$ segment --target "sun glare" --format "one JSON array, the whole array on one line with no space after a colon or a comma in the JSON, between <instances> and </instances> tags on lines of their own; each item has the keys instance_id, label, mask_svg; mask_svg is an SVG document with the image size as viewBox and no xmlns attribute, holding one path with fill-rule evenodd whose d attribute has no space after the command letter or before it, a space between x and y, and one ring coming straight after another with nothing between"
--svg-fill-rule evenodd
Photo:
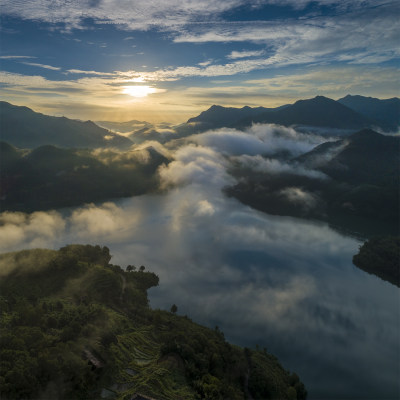
<instances>
[{"instance_id":1,"label":"sun glare","mask_svg":"<svg viewBox=\"0 0 400 400\"><path fill-rule=\"evenodd\" d=\"M133 97L145 97L149 94L156 93L158 89L148 86L125 86L123 90L123 93L129 95Z\"/></svg>"}]
</instances>

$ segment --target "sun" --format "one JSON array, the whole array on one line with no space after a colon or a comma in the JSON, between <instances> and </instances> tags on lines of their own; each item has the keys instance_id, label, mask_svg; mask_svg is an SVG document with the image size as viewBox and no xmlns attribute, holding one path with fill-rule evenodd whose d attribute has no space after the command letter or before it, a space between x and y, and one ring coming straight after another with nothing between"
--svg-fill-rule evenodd
<instances>
[{"instance_id":1,"label":"sun","mask_svg":"<svg viewBox=\"0 0 400 400\"><path fill-rule=\"evenodd\" d=\"M157 89L153 87L149 86L145 86L141 85L142 86L125 86L123 89L123 93L126 94L130 95L130 96L139 98L141 97L145 97L150 94L158 92L157 91Z\"/></svg>"}]
</instances>

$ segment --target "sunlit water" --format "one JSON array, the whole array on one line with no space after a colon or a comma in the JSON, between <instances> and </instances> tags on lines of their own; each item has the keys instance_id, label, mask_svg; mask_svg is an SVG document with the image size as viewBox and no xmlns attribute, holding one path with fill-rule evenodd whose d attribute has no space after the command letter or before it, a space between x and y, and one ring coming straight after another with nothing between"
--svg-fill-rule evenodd
<instances>
[{"instance_id":1,"label":"sunlit water","mask_svg":"<svg viewBox=\"0 0 400 400\"><path fill-rule=\"evenodd\" d=\"M109 246L113 255L112 263L124 266L128 264L143 265L160 276L160 286L150 290L151 306L168 310L174 302L180 315L186 314L195 321L213 328L218 325L229 341L244 346L261 346L277 356L285 368L298 373L308 390L310 399L393 399L399 397L399 292L398 288L356 268L351 261L360 244L356 239L343 236L323 224L263 214L246 207L232 199L226 199L217 191L204 192L204 188L191 186L170 192L163 196L145 196L103 206L80 208L67 212L61 216L37 215L38 222L25 221L24 236L19 235L6 250L38 246L55 248L70 243L91 243ZM48 229L42 233L38 227L46 224L39 218L57 219L53 225L47 219ZM58 218L63 220L61 229Z\"/></svg>"}]
</instances>

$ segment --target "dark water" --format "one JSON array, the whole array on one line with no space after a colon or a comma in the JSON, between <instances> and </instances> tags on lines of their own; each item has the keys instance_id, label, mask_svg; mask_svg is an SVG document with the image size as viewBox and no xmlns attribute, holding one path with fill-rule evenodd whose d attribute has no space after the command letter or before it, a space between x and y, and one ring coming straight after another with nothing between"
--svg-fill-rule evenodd
<instances>
[{"instance_id":1,"label":"dark water","mask_svg":"<svg viewBox=\"0 0 400 400\"><path fill-rule=\"evenodd\" d=\"M351 261L361 242L332 230L328 225L263 214L222 196L220 192L192 185L161 196L145 196L99 207L92 206L69 211L67 216L38 214L18 223L26 225L13 230L15 239L9 235L8 249L30 247L57 247L70 243L96 243L109 246L113 255L112 263L124 266L128 264L143 265L160 276L160 286L150 290L151 306L168 310L174 302L178 307L178 314L187 315L195 321L211 327L219 326L228 340L239 345L264 347L279 358L285 368L297 372L307 387L310 399L399 399L400 324L398 288L356 268Z\"/></svg>"},{"instance_id":2,"label":"dark water","mask_svg":"<svg viewBox=\"0 0 400 400\"><path fill-rule=\"evenodd\" d=\"M233 202L218 211L218 203L213 211L197 217L189 204L176 203L184 209L179 213L168 214L168 208L149 206L151 210L158 209L160 213L142 220L142 239L128 245L133 259L127 256L117 257L125 264L139 256L140 261L159 274L162 284L150 292L151 306L167 309L174 303L178 305L178 313L211 327L218 325L228 340L240 345L265 347L279 358L286 368L297 372L306 385L311 399L399 399L399 342L400 326L399 307L400 301L398 288L358 269L351 262L353 254L357 253L360 242L331 230L327 225L307 222L292 218L273 217L259 213ZM120 254L127 252L124 246Z\"/></svg>"}]
</instances>

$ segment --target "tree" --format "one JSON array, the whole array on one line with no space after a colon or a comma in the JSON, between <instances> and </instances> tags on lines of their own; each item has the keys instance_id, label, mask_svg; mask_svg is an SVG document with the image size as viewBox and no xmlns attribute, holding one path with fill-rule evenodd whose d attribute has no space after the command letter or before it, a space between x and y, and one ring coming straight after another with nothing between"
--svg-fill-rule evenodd
<instances>
[{"instance_id":1,"label":"tree","mask_svg":"<svg viewBox=\"0 0 400 400\"><path fill-rule=\"evenodd\" d=\"M144 272L145 268L145 266L141 265L143 266L140 266L139 270L141 271L139 272Z\"/></svg>"},{"instance_id":2,"label":"tree","mask_svg":"<svg viewBox=\"0 0 400 400\"><path fill-rule=\"evenodd\" d=\"M131 272L136 270L136 267L133 265L129 265L126 267L126 271Z\"/></svg>"},{"instance_id":3,"label":"tree","mask_svg":"<svg viewBox=\"0 0 400 400\"><path fill-rule=\"evenodd\" d=\"M176 314L176 313L178 309L176 305L174 303L171 307L170 311L172 312L170 313Z\"/></svg>"}]
</instances>

